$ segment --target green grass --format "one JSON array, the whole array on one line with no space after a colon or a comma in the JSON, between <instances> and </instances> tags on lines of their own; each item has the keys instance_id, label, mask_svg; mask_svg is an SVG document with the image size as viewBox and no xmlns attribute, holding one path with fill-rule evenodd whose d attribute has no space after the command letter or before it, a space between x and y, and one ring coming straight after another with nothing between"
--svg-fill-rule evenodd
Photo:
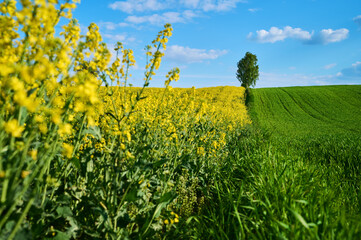
<instances>
[{"instance_id":1,"label":"green grass","mask_svg":"<svg viewBox=\"0 0 361 240\"><path fill-rule=\"evenodd\" d=\"M361 176L361 142L360 138L361 126L361 86L327 86L323 87L304 87L257 89L252 90L250 102L253 125L233 138L234 142L228 144L229 157L215 177L216 181L211 188L211 194L208 198L207 206L199 216L195 217L193 231L188 231L194 238L209 239L361 239Z\"/></svg>"},{"instance_id":2,"label":"green grass","mask_svg":"<svg viewBox=\"0 0 361 240\"><path fill-rule=\"evenodd\" d=\"M257 89L253 90L255 111L253 111L256 122L263 127L278 134L289 136L294 135L303 136L307 135L318 136L328 134L355 134L360 135L361 131L361 85L359 86L328 86L306 87L271 88Z\"/></svg>"}]
</instances>

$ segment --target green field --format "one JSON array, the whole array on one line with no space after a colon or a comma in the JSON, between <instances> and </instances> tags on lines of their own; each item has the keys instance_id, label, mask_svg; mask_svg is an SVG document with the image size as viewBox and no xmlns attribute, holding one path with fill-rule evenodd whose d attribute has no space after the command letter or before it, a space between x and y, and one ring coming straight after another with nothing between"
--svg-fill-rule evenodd
<instances>
[{"instance_id":1,"label":"green field","mask_svg":"<svg viewBox=\"0 0 361 240\"><path fill-rule=\"evenodd\" d=\"M240 135L237 142L228 146L231 153L213 189L214 197L209 207L199 219L201 220L197 232L200 236L213 236L209 239L361 239L361 192L361 141L360 137L361 127L361 86L325 86L321 87L303 87L252 89L249 104L253 122L252 126Z\"/></svg>"},{"instance_id":2,"label":"green field","mask_svg":"<svg viewBox=\"0 0 361 240\"><path fill-rule=\"evenodd\" d=\"M337 134L361 134L361 86L319 86L317 87L300 87L256 89L253 91L255 108L253 112L254 118L261 126L266 128L279 134L290 136L291 135L310 135L314 136L318 135Z\"/></svg>"}]
</instances>

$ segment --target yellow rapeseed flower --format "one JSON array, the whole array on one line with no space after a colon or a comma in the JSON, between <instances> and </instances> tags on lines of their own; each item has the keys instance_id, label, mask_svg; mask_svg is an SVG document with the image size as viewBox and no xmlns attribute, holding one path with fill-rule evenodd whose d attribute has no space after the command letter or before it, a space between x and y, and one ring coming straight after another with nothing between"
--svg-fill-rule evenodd
<instances>
[{"instance_id":1,"label":"yellow rapeseed flower","mask_svg":"<svg viewBox=\"0 0 361 240\"><path fill-rule=\"evenodd\" d=\"M57 112L53 112L51 118L52 122L58 125L59 124L61 123L61 115Z\"/></svg>"},{"instance_id":2,"label":"yellow rapeseed flower","mask_svg":"<svg viewBox=\"0 0 361 240\"><path fill-rule=\"evenodd\" d=\"M33 150L29 151L28 155L32 157L31 158L35 161L37 158L37 154L38 154L37 150Z\"/></svg>"},{"instance_id":3,"label":"yellow rapeseed flower","mask_svg":"<svg viewBox=\"0 0 361 240\"><path fill-rule=\"evenodd\" d=\"M0 64L0 75L4 77L8 76L10 74L14 71L13 67L11 67L7 64Z\"/></svg>"},{"instance_id":4,"label":"yellow rapeseed flower","mask_svg":"<svg viewBox=\"0 0 361 240\"><path fill-rule=\"evenodd\" d=\"M10 88L16 91L22 90L24 89L24 85L22 81L21 81L17 78L16 77L12 77L8 82L7 84L8 84Z\"/></svg>"},{"instance_id":5,"label":"yellow rapeseed flower","mask_svg":"<svg viewBox=\"0 0 361 240\"><path fill-rule=\"evenodd\" d=\"M44 116L40 115L36 115L34 118L34 119L37 123L41 123L44 122L45 118L44 120Z\"/></svg>"},{"instance_id":6,"label":"yellow rapeseed flower","mask_svg":"<svg viewBox=\"0 0 361 240\"><path fill-rule=\"evenodd\" d=\"M33 112L35 112L37 107L38 103L36 102L31 98L27 96L27 92L23 89L15 92L14 98L14 102L18 103L21 107L22 106L26 107L28 111Z\"/></svg>"},{"instance_id":7,"label":"yellow rapeseed flower","mask_svg":"<svg viewBox=\"0 0 361 240\"><path fill-rule=\"evenodd\" d=\"M42 134L46 134L48 130L48 128L46 124L45 123L41 123L38 127L39 129Z\"/></svg>"},{"instance_id":8,"label":"yellow rapeseed flower","mask_svg":"<svg viewBox=\"0 0 361 240\"><path fill-rule=\"evenodd\" d=\"M197 154L203 156L205 154L205 150L204 147L198 147L197 150Z\"/></svg>"},{"instance_id":9,"label":"yellow rapeseed flower","mask_svg":"<svg viewBox=\"0 0 361 240\"><path fill-rule=\"evenodd\" d=\"M67 123L65 124L60 124L58 131L58 134L63 137L63 136L70 135L72 132L72 125Z\"/></svg>"},{"instance_id":10,"label":"yellow rapeseed flower","mask_svg":"<svg viewBox=\"0 0 361 240\"><path fill-rule=\"evenodd\" d=\"M74 147L72 145L65 143L63 143L63 155L68 158L71 158L73 153Z\"/></svg>"},{"instance_id":11,"label":"yellow rapeseed flower","mask_svg":"<svg viewBox=\"0 0 361 240\"><path fill-rule=\"evenodd\" d=\"M23 126L19 126L18 121L19 120L13 119L4 124L4 128L6 132L10 134L14 137L21 137L23 130L24 132L24 128Z\"/></svg>"},{"instance_id":12,"label":"yellow rapeseed flower","mask_svg":"<svg viewBox=\"0 0 361 240\"><path fill-rule=\"evenodd\" d=\"M27 177L27 176L32 172L23 170L21 173L21 176L23 179Z\"/></svg>"}]
</instances>

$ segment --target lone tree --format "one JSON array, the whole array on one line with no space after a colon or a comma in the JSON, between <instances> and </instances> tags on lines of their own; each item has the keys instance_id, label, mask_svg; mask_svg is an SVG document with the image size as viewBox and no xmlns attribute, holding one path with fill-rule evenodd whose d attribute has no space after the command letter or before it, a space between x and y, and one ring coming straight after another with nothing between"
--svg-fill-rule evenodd
<instances>
[{"instance_id":1,"label":"lone tree","mask_svg":"<svg viewBox=\"0 0 361 240\"><path fill-rule=\"evenodd\" d=\"M237 79L241 82L241 86L246 87L244 88L249 89L249 86L255 86L256 82L259 78L259 67L257 64L257 56L249 52L247 52L244 57L238 62L237 66L238 66L237 74Z\"/></svg>"}]
</instances>

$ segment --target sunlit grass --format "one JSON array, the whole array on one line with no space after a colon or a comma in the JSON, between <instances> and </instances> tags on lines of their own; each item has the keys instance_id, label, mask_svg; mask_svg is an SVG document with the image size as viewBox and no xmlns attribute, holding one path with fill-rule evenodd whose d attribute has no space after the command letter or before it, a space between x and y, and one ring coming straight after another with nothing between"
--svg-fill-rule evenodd
<instances>
[{"instance_id":1,"label":"sunlit grass","mask_svg":"<svg viewBox=\"0 0 361 240\"><path fill-rule=\"evenodd\" d=\"M212 188L213 195L209 198L210 204L196 222L195 235L200 238L206 235L213 239L357 239L361 237L360 212L360 178L361 140L358 133L360 129L359 120L360 86L332 86L324 87L253 89L250 103L253 126L243 132L237 141L227 146L233 151Z\"/></svg>"}]
</instances>

